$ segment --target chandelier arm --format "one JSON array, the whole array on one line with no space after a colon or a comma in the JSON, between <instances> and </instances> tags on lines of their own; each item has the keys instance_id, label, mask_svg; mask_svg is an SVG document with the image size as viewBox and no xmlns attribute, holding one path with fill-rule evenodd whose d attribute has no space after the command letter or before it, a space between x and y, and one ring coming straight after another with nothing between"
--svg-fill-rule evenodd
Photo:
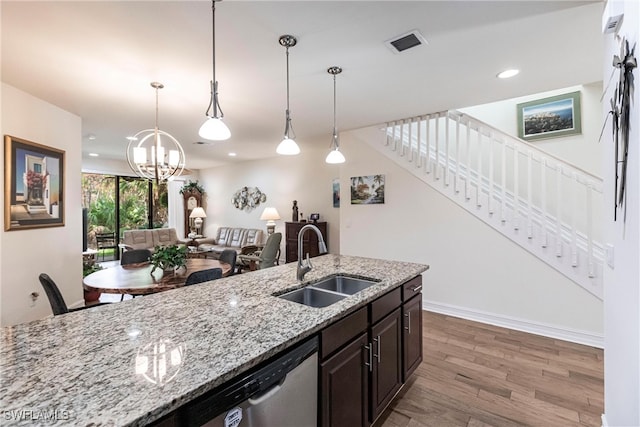
<instances>
[{"instance_id":1,"label":"chandelier arm","mask_svg":"<svg viewBox=\"0 0 640 427\"><path fill-rule=\"evenodd\" d=\"M220 106L218 98L218 93L217 91L218 83L216 80L214 83L214 97L212 103L213 101L214 113L214 117L222 119L224 116L224 114L221 107ZM220 114L218 117L218 110Z\"/></svg>"},{"instance_id":2,"label":"chandelier arm","mask_svg":"<svg viewBox=\"0 0 640 427\"><path fill-rule=\"evenodd\" d=\"M210 118L209 113L212 107L214 100L214 86L213 81L214 80L210 81L210 88L211 86L210 93L210 101L206 110L205 115Z\"/></svg>"}]
</instances>

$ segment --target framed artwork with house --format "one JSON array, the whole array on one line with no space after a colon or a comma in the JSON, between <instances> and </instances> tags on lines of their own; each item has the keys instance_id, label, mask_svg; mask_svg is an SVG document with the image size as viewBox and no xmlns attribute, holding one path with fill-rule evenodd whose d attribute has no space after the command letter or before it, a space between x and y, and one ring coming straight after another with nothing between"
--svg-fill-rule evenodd
<instances>
[{"instance_id":1,"label":"framed artwork with house","mask_svg":"<svg viewBox=\"0 0 640 427\"><path fill-rule=\"evenodd\" d=\"M64 226L64 177L65 151L11 136L5 134L5 231L46 227Z\"/></svg>"}]
</instances>

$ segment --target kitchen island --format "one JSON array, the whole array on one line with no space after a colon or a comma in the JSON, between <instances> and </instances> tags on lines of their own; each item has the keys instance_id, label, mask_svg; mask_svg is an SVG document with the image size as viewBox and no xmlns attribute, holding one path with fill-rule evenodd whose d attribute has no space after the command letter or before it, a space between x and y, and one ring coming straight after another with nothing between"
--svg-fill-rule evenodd
<instances>
[{"instance_id":1,"label":"kitchen island","mask_svg":"<svg viewBox=\"0 0 640 427\"><path fill-rule=\"evenodd\" d=\"M3 425L52 424L58 425L131 426L149 424L319 331L428 269L428 265L339 255L325 255L313 259L314 267L302 283L295 281L295 263L220 279L215 281L49 318L3 329L0 353L0 407ZM379 283L324 308L315 308L274 297L336 273L379 279Z\"/></svg>"}]
</instances>

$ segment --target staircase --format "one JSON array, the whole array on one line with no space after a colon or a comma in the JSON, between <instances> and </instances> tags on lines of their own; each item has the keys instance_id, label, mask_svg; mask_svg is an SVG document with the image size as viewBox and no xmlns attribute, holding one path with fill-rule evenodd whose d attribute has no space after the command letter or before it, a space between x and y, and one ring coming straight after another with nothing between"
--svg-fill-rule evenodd
<instances>
[{"instance_id":1,"label":"staircase","mask_svg":"<svg viewBox=\"0 0 640 427\"><path fill-rule=\"evenodd\" d=\"M376 147L384 154L417 177L471 213L599 298L603 300L603 275L602 218L603 198L602 179L541 150L534 145L509 135L459 111L445 111L387 123L384 147Z\"/></svg>"}]
</instances>

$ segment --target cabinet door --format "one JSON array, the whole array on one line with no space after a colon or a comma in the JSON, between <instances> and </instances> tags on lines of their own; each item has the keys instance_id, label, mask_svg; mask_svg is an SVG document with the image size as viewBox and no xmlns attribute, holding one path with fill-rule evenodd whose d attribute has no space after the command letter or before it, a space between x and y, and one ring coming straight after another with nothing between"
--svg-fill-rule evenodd
<instances>
[{"instance_id":1,"label":"cabinet door","mask_svg":"<svg viewBox=\"0 0 640 427\"><path fill-rule=\"evenodd\" d=\"M368 363L369 353L366 347L368 343L367 334L363 334L342 350L324 362L320 364L321 387L320 394L321 407L320 414L320 425L324 427L347 427L368 426L368 381L369 369L364 362Z\"/></svg>"},{"instance_id":2,"label":"cabinet door","mask_svg":"<svg viewBox=\"0 0 640 427\"><path fill-rule=\"evenodd\" d=\"M422 294L418 294L403 305L403 352L404 356L403 365L403 382L406 382L408 378L415 370L422 361Z\"/></svg>"},{"instance_id":3,"label":"cabinet door","mask_svg":"<svg viewBox=\"0 0 640 427\"><path fill-rule=\"evenodd\" d=\"M402 357L401 308L399 308L371 327L371 336L373 356L373 363L371 393L371 422L375 420L393 398L402 385Z\"/></svg>"}]
</instances>

